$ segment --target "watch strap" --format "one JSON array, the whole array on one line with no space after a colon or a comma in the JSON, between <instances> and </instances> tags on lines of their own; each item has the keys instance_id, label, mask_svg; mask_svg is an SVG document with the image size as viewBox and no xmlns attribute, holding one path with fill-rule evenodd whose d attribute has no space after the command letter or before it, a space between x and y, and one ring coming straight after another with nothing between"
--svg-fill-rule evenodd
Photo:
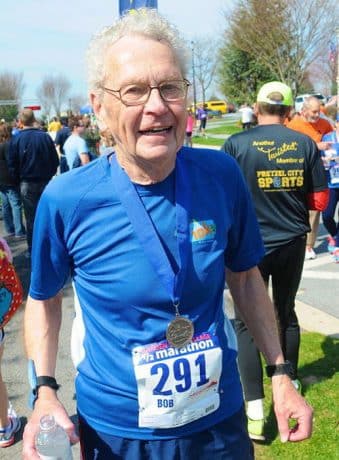
<instances>
[{"instance_id":1,"label":"watch strap","mask_svg":"<svg viewBox=\"0 0 339 460\"><path fill-rule=\"evenodd\" d=\"M292 365L289 361L285 361L284 363L273 365L267 365L266 368L266 373L268 377L271 377L281 375L286 375L292 378L293 374L293 369Z\"/></svg>"},{"instance_id":2,"label":"watch strap","mask_svg":"<svg viewBox=\"0 0 339 460\"><path fill-rule=\"evenodd\" d=\"M37 389L42 386L46 386L53 389L57 391L60 387L55 378L50 376L38 376L36 380L36 389Z\"/></svg>"}]
</instances>

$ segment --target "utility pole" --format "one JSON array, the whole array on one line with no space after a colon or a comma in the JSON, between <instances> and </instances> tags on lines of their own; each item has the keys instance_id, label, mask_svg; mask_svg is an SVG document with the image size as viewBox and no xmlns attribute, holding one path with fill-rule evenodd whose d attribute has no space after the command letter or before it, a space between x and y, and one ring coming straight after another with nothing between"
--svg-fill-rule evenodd
<instances>
[{"instance_id":1,"label":"utility pole","mask_svg":"<svg viewBox=\"0 0 339 460\"><path fill-rule=\"evenodd\" d=\"M195 73L195 69L194 50L194 41L191 41L192 59L192 67L193 93L193 103L194 117L196 117L196 92Z\"/></svg>"}]
</instances>

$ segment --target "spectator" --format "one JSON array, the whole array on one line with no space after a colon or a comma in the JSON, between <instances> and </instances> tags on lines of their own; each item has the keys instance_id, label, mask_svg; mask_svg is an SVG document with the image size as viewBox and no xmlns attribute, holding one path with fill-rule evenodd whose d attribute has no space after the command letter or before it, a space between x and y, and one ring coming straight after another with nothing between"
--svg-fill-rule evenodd
<instances>
[{"instance_id":1,"label":"spectator","mask_svg":"<svg viewBox=\"0 0 339 460\"><path fill-rule=\"evenodd\" d=\"M62 126L58 118L57 117L53 117L51 122L48 125L48 131L54 142L55 140L57 132L61 129Z\"/></svg>"},{"instance_id":2,"label":"spectator","mask_svg":"<svg viewBox=\"0 0 339 460\"><path fill-rule=\"evenodd\" d=\"M50 136L41 130L33 127L35 121L34 112L30 109L23 109L19 115L19 120L23 128L18 135L12 137L9 147L8 160L8 166L10 174L15 182L20 182L20 188L26 223L26 233L28 248L27 257L30 257L32 246L32 236L34 220L37 206L41 195L46 185L55 174L59 163L58 156L53 142Z\"/></svg>"},{"instance_id":3,"label":"spectator","mask_svg":"<svg viewBox=\"0 0 339 460\"><path fill-rule=\"evenodd\" d=\"M2 316L3 312L1 308L0 323L0 448L10 447L14 442L15 433L19 431L21 427L21 422L8 398L7 389L1 373L1 364L4 350L5 332L3 327L1 327L3 318ZM9 262L12 262L12 254L5 240L0 237L0 245L1 249L0 254L0 258L7 258ZM1 307L4 306L1 302Z\"/></svg>"},{"instance_id":4,"label":"spectator","mask_svg":"<svg viewBox=\"0 0 339 460\"><path fill-rule=\"evenodd\" d=\"M79 162L77 161L80 160L81 165L87 164L90 160L89 154L89 150L85 140L83 139L83 135L85 130L85 126L82 120L75 119L70 119L69 126L71 134L65 142L63 147L67 163L68 169L73 169L75 166L75 162Z\"/></svg>"},{"instance_id":5,"label":"spectator","mask_svg":"<svg viewBox=\"0 0 339 460\"><path fill-rule=\"evenodd\" d=\"M205 105L201 106L203 107L198 107L197 114L197 118L200 122L199 129L199 131L205 138L206 134L205 132L207 120L208 114L207 110Z\"/></svg>"},{"instance_id":6,"label":"spectator","mask_svg":"<svg viewBox=\"0 0 339 460\"><path fill-rule=\"evenodd\" d=\"M186 132L185 137L185 146L192 147L192 136L194 125L194 121L195 121L191 110L187 110Z\"/></svg>"},{"instance_id":7,"label":"spectator","mask_svg":"<svg viewBox=\"0 0 339 460\"><path fill-rule=\"evenodd\" d=\"M241 118L242 128L243 130L247 130L250 129L252 124L253 120L254 113L252 108L246 103L244 104L243 104L239 110L239 111L241 114Z\"/></svg>"},{"instance_id":8,"label":"spectator","mask_svg":"<svg viewBox=\"0 0 339 460\"><path fill-rule=\"evenodd\" d=\"M321 142L322 136L332 131L334 129L328 121L320 117L320 110L321 102L315 97L311 96L305 99L300 115L296 115L286 126L309 136L315 141L319 150L325 150L329 148L329 144L322 141ZM314 248L317 236L320 216L320 212L311 210L309 214L311 231L308 233L307 238L305 256L305 260L315 259L316 255Z\"/></svg>"},{"instance_id":9,"label":"spectator","mask_svg":"<svg viewBox=\"0 0 339 460\"><path fill-rule=\"evenodd\" d=\"M21 238L25 236L25 230L22 219L22 204L20 194L19 182L14 180L9 174L7 162L8 160L8 154L9 144L11 137L11 128L6 124L0 125L0 191L2 204L3 222L6 233L5 237L9 237L13 236L16 238Z\"/></svg>"},{"instance_id":10,"label":"spectator","mask_svg":"<svg viewBox=\"0 0 339 460\"><path fill-rule=\"evenodd\" d=\"M62 125L61 129L57 132L55 139L55 143L57 151L59 156L60 164L60 173L63 173L69 170L64 150L64 145L67 139L71 134L71 130L68 126L68 122L67 118L62 118L61 121L61 125Z\"/></svg>"}]
</instances>

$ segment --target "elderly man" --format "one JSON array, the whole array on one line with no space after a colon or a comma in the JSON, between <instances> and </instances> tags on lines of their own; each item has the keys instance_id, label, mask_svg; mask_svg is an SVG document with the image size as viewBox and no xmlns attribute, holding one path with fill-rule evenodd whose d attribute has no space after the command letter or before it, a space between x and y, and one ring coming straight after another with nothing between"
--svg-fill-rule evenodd
<instances>
[{"instance_id":1,"label":"elderly man","mask_svg":"<svg viewBox=\"0 0 339 460\"><path fill-rule=\"evenodd\" d=\"M40 205L38 222L34 237L33 273L25 319L27 354L34 361L38 377L36 406L24 434L24 459L36 459L34 436L41 416L50 412L69 433L72 440L76 440L72 424L56 394L55 370L58 334L61 316L61 290L71 273L81 313L76 320L80 324L76 386L83 459L148 459L157 460L182 459L253 459L253 449L246 430L242 393L236 362L236 343L232 328L223 311L223 293L226 270L233 295L270 367L275 405L281 440L298 441L311 435L312 410L294 388L280 346L273 310L256 265L264 254L252 205L239 170L234 160L221 153L182 147L185 133L188 82L186 78L186 48L178 31L153 10L142 9L126 16L94 38L88 53L90 99L101 127L107 127L115 139L115 152L57 178L46 191ZM298 426L289 430L288 418L298 419Z\"/></svg>"},{"instance_id":2,"label":"elderly man","mask_svg":"<svg viewBox=\"0 0 339 460\"><path fill-rule=\"evenodd\" d=\"M289 128L307 135L316 143L319 150L327 150L331 145L327 142L322 141L322 137L333 130L333 127L330 122L320 116L321 112L321 101L315 97L311 96L306 98L303 105L300 116L296 115L287 125ZM305 257L306 260L315 259L316 255L314 248L319 226L320 212L318 211L310 211L309 215L311 231L308 233L307 237Z\"/></svg>"},{"instance_id":3,"label":"elderly man","mask_svg":"<svg viewBox=\"0 0 339 460\"><path fill-rule=\"evenodd\" d=\"M233 135L225 143L222 149L237 160L243 172L252 195L266 251L265 256L259 264L259 269L267 286L271 278L274 303L279 325L282 347L285 358L292 363L293 370L291 376L296 387L300 389L300 383L298 379L298 359L300 340L300 330L295 310L295 299L302 274L305 250L306 234L309 230L308 209L324 210L328 193L324 168L315 143L309 137L282 126L293 105L292 90L282 82L271 82L262 86L257 96L256 113L259 125L248 132ZM236 319L235 324L239 347L239 366L247 405L248 425L250 437L257 440L265 440L263 399L264 395L263 376L260 356L241 314L236 308ZM319 202L324 204L319 208Z\"/></svg>"}]
</instances>

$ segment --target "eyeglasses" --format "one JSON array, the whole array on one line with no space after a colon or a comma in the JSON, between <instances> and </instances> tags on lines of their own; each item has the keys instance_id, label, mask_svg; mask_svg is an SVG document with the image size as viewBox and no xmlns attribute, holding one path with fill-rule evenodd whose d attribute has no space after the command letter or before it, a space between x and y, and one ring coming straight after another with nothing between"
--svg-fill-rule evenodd
<instances>
[{"instance_id":1,"label":"eyeglasses","mask_svg":"<svg viewBox=\"0 0 339 460\"><path fill-rule=\"evenodd\" d=\"M157 88L163 101L168 102L174 102L186 99L188 88L191 83L185 79L182 80L170 80L159 83L157 86L152 86L140 83L130 84L122 87L118 90L102 87L103 90L117 98L126 106L134 106L146 104L148 101L152 90Z\"/></svg>"}]
</instances>

